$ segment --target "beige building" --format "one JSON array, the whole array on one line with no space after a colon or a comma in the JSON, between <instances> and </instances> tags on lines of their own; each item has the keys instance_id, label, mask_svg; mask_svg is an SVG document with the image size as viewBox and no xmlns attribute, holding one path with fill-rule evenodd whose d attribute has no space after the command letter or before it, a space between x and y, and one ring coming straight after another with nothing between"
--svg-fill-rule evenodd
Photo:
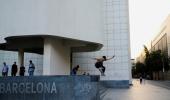
<instances>
[{"instance_id":1,"label":"beige building","mask_svg":"<svg viewBox=\"0 0 170 100\"><path fill-rule=\"evenodd\" d=\"M143 49L140 54L136 57L135 62L139 62L144 63L145 55L145 53Z\"/></svg>"},{"instance_id":2,"label":"beige building","mask_svg":"<svg viewBox=\"0 0 170 100\"><path fill-rule=\"evenodd\" d=\"M153 38L147 47L149 51L161 50L162 51L169 56L170 56L170 14L166 19L161 26L160 30L156 36L157 37ZM144 50L142 50L142 51L136 59L136 61L143 62L144 62L145 56ZM168 72L168 74L167 74L169 78L167 79L170 79L170 72Z\"/></svg>"},{"instance_id":3,"label":"beige building","mask_svg":"<svg viewBox=\"0 0 170 100\"><path fill-rule=\"evenodd\" d=\"M161 26L159 33L157 34L155 38L153 38L149 44L150 45L147 45L148 50L151 51L160 50L167 54L169 57L170 55L170 15L169 15L166 20L165 20ZM145 55L144 50L142 50L138 57L137 56L136 60L139 61L143 62Z\"/></svg>"},{"instance_id":4,"label":"beige building","mask_svg":"<svg viewBox=\"0 0 170 100\"><path fill-rule=\"evenodd\" d=\"M162 25L160 30L157 36L152 40L151 45L151 49L152 51L159 50L163 51L163 52L168 54L169 57L170 55L170 15L169 15Z\"/></svg>"}]
</instances>

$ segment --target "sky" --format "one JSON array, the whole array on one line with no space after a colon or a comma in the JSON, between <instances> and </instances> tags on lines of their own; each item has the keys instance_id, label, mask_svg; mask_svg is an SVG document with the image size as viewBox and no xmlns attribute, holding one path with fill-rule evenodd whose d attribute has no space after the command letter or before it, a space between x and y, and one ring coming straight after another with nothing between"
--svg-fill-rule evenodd
<instances>
[{"instance_id":1,"label":"sky","mask_svg":"<svg viewBox=\"0 0 170 100\"><path fill-rule=\"evenodd\" d=\"M131 58L134 58L138 56L139 54L143 49L143 45L148 43L157 35L160 30L160 27L163 22L167 17L170 13L170 0L129 0L129 7L130 25L130 30L131 54Z\"/></svg>"}]
</instances>

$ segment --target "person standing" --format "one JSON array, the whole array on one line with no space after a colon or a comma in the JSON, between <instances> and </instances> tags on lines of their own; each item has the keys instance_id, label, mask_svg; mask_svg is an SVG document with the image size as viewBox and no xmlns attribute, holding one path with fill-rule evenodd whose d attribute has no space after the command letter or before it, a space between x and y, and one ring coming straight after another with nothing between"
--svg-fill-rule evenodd
<instances>
[{"instance_id":1,"label":"person standing","mask_svg":"<svg viewBox=\"0 0 170 100\"><path fill-rule=\"evenodd\" d=\"M4 65L2 71L2 76L5 76L3 77L8 76L8 69L9 69L7 65L6 66L6 62L4 62L3 65Z\"/></svg>"},{"instance_id":2,"label":"person standing","mask_svg":"<svg viewBox=\"0 0 170 100\"><path fill-rule=\"evenodd\" d=\"M21 65L19 74L21 75L19 76L24 76L25 74L25 67L22 65Z\"/></svg>"},{"instance_id":3,"label":"person standing","mask_svg":"<svg viewBox=\"0 0 170 100\"><path fill-rule=\"evenodd\" d=\"M30 60L29 69L28 70L29 76L33 76L34 74L35 67L32 61L33 60Z\"/></svg>"},{"instance_id":4,"label":"person standing","mask_svg":"<svg viewBox=\"0 0 170 100\"><path fill-rule=\"evenodd\" d=\"M104 65L103 67L103 62L106 61L113 59L115 56L114 56L110 58L106 58L106 56L102 56L102 58L92 58L96 60L95 66L98 70L99 68L99 72L100 71L102 76L105 76L104 72L105 74L105 69L106 69Z\"/></svg>"},{"instance_id":5,"label":"person standing","mask_svg":"<svg viewBox=\"0 0 170 100\"><path fill-rule=\"evenodd\" d=\"M142 79L143 81L142 76L142 75L140 75L140 84L142 84Z\"/></svg>"},{"instance_id":6,"label":"person standing","mask_svg":"<svg viewBox=\"0 0 170 100\"><path fill-rule=\"evenodd\" d=\"M15 61L13 65L12 64L11 72L11 76L16 76L16 74L18 70L16 63Z\"/></svg>"}]
</instances>

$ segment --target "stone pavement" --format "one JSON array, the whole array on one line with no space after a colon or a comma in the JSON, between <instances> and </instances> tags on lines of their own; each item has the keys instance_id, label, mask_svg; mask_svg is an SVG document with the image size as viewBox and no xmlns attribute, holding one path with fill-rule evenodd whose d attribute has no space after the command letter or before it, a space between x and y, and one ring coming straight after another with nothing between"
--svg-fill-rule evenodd
<instances>
[{"instance_id":1,"label":"stone pavement","mask_svg":"<svg viewBox=\"0 0 170 100\"><path fill-rule=\"evenodd\" d=\"M140 84L139 81L140 80L133 80L133 86L132 86L128 89L107 89L101 96L101 100L170 100L170 89L167 89L169 88L159 86L157 82L145 80L146 81L142 83L144 84Z\"/></svg>"},{"instance_id":2,"label":"stone pavement","mask_svg":"<svg viewBox=\"0 0 170 100\"><path fill-rule=\"evenodd\" d=\"M165 88L170 90L170 81L148 81L148 83L161 87Z\"/></svg>"}]
</instances>

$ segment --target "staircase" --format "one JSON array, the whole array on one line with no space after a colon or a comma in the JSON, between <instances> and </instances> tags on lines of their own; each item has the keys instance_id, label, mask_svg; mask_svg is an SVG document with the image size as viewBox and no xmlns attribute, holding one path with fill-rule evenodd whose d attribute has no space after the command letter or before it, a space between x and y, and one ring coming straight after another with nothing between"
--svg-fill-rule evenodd
<instances>
[{"instance_id":1,"label":"staircase","mask_svg":"<svg viewBox=\"0 0 170 100\"><path fill-rule=\"evenodd\" d=\"M99 90L100 100L103 100L104 97L107 93L108 88L104 87L103 85L99 84Z\"/></svg>"}]
</instances>

